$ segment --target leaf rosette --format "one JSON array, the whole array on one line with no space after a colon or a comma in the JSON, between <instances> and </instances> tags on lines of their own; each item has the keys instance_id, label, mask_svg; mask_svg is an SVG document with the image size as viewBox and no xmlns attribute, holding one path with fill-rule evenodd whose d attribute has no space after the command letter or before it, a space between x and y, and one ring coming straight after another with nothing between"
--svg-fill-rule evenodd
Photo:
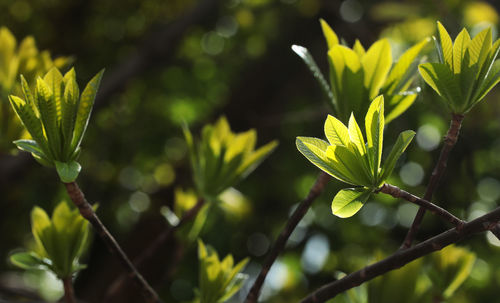
<instances>
[{"instance_id":1,"label":"leaf rosette","mask_svg":"<svg viewBox=\"0 0 500 303\"><path fill-rule=\"evenodd\" d=\"M68 277L86 267L79 262L89 238L88 222L80 215L78 209L71 209L66 202L60 202L54 210L51 219L44 210L38 207L34 207L31 213L31 221L32 231L35 241L35 245L30 251L13 254L10 258L11 263L23 269L43 269L52 271L55 275L62 279Z\"/></svg>"},{"instance_id":2,"label":"leaf rosette","mask_svg":"<svg viewBox=\"0 0 500 303\"><path fill-rule=\"evenodd\" d=\"M500 60L496 60L500 49L500 38L492 44L492 35L491 28L484 29L472 39L465 28L459 33L453 42L443 25L438 21L438 36L434 38L439 59L438 63L426 63L419 65L419 71L425 82L435 90L454 114L465 114L484 98L487 94L500 80Z\"/></svg>"},{"instance_id":3,"label":"leaf rosette","mask_svg":"<svg viewBox=\"0 0 500 303\"><path fill-rule=\"evenodd\" d=\"M373 192L379 188L391 174L399 158L405 150L415 135L414 131L408 130L401 133L388 156L385 160L384 165L381 164L382 154L384 122L384 96L378 96L371 104L365 116L365 126L366 140L353 114L351 115L347 126L330 114L325 122L324 129L328 142L317 138L305 137L297 137L296 144L299 151L311 162L319 168L340 181L353 185L358 187L341 190L334 198L332 204L332 213L340 217L349 217L355 214L369 198Z\"/></svg>"},{"instance_id":4,"label":"leaf rosette","mask_svg":"<svg viewBox=\"0 0 500 303\"><path fill-rule=\"evenodd\" d=\"M21 84L24 98L13 95L9 96L11 104L24 126L31 136L31 140L21 139L14 142L19 149L30 152L37 161L46 166L55 166L62 181L67 183L75 180L81 169L80 164L76 161L80 153L80 145L87 127L97 91L103 72L101 71L91 79L81 94L77 83L74 69L70 70L63 76L58 69L54 67L42 78L37 78L35 88L33 93L24 77L21 75Z\"/></svg>"},{"instance_id":5,"label":"leaf rosette","mask_svg":"<svg viewBox=\"0 0 500 303\"><path fill-rule=\"evenodd\" d=\"M336 115L342 121L347 121L352 112L357 116L364 114L375 97L382 94L386 100L386 123L388 123L406 111L416 100L419 88L412 88L415 78L416 60L431 39L425 39L410 48L398 58L394 64L391 49L388 39L381 39L377 41L366 50L358 39L351 49L340 43L337 35L327 23L321 19L321 25L328 47L328 57L330 68L330 78L329 85L310 53L305 47L295 45L291 47L305 62L326 93L333 106Z\"/></svg>"},{"instance_id":6,"label":"leaf rosette","mask_svg":"<svg viewBox=\"0 0 500 303\"><path fill-rule=\"evenodd\" d=\"M187 127L184 127L184 135L189 148L194 180L198 193L203 197L211 201L216 200L217 196L227 189L231 187L251 173L277 146L277 141L273 141L255 150L257 135L256 131L252 129L242 133L233 133L225 117L221 117L214 125L207 125L203 128L202 133L201 142L195 144L192 134Z\"/></svg>"}]
</instances>

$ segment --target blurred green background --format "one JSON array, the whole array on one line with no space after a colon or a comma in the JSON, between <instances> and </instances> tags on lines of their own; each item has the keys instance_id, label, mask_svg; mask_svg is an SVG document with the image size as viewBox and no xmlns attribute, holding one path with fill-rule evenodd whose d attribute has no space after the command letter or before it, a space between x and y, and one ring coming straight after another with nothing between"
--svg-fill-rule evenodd
<instances>
[{"instance_id":1,"label":"blurred green background","mask_svg":"<svg viewBox=\"0 0 500 303\"><path fill-rule=\"evenodd\" d=\"M39 49L50 51L53 57L72 56L81 87L102 67L106 70L82 148L81 162L83 169L78 181L89 201L100 203L98 214L132 258L148 245L168 225L161 210L173 206L176 191L193 188L186 147L180 126L184 120L196 135L205 123L211 123L224 114L235 132L255 128L259 135L258 146L277 138L280 146L257 170L227 195L225 207L212 208L200 236L223 256L231 252L238 261L248 256L251 260L246 269L251 281L291 211L307 193L319 172L295 148L295 136L323 137L323 124L329 109L322 91L302 61L289 49L293 43L309 48L324 73L328 72L325 43L318 20L323 17L350 46L357 37L366 48L383 35L391 40L394 58L414 43L434 33L436 20L440 20L454 37L464 25L474 34L489 24L497 36L499 3L460 0L387 2L362 0L179 0L107 1L85 0L11 1L1 0L0 5L0 24L10 29L18 40L33 34ZM265 302L295 302L313 290L344 272L350 272L398 249L416 211L416 206L379 195L352 218L341 220L330 214L330 201L343 184L332 181L293 234L288 244L286 253L279 258L268 277L261 299ZM17 271L7 261L7 256L30 241L29 213L35 204L49 211L62 199L67 198L54 170L43 168L25 154L7 149L0 151L0 299L22 301L13 292L54 301L60 297L60 284L46 273ZM475 218L496 207L500 194L500 107L498 89L494 89L465 119L460 138L450 158L448 169L434 198L443 207L465 219ZM434 92L421 82L422 92L413 106L386 130L386 144L392 144L400 131L410 128L418 132L392 177L392 183L418 195L422 195L439 151L440 141L447 129L449 118ZM169 242L141 271L167 302L189 301L197 284L196 242L177 237ZM486 233L459 244L475 252L477 258L468 278L450 300L454 302L497 302L500 283L500 241ZM84 261L89 265L76 279L76 296L87 302L101 302L111 281L122 272L119 263L111 257L100 240L95 238ZM422 240L450 227L428 214L417 238ZM142 302L138 292L131 284L109 302ZM386 279L384 288L400 289L396 279ZM242 302L249 285L233 298L233 302ZM429 302L440 302L435 293ZM429 48L428 58L435 56L433 49ZM414 266L432 266L429 261Z\"/></svg>"}]
</instances>

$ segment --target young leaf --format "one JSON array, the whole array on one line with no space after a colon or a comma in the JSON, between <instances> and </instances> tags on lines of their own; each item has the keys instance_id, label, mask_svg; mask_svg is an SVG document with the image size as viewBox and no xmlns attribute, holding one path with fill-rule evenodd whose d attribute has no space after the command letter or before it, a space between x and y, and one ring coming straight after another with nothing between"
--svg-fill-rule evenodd
<instances>
[{"instance_id":1,"label":"young leaf","mask_svg":"<svg viewBox=\"0 0 500 303\"><path fill-rule=\"evenodd\" d=\"M437 23L438 27L438 34L444 63L446 63L449 67L451 70L453 67L453 48L452 41L448 33L442 24L438 21Z\"/></svg>"},{"instance_id":2,"label":"young leaf","mask_svg":"<svg viewBox=\"0 0 500 303\"><path fill-rule=\"evenodd\" d=\"M382 153L383 140L384 120L384 100L383 96L379 96L372 102L365 117L365 124L367 139L367 143L368 153L373 175L376 179L377 177L380 166Z\"/></svg>"},{"instance_id":3,"label":"young leaf","mask_svg":"<svg viewBox=\"0 0 500 303\"><path fill-rule=\"evenodd\" d=\"M29 152L38 157L50 162L48 158L46 156L43 151L37 143L36 141L32 140L20 139L22 140L17 140L13 142L20 150L25 150L23 151Z\"/></svg>"},{"instance_id":4,"label":"young leaf","mask_svg":"<svg viewBox=\"0 0 500 303\"><path fill-rule=\"evenodd\" d=\"M492 37L491 28L488 27L475 36L470 42L468 47L468 51L470 55L468 65L472 65L477 63L480 70L488 56L489 51L492 47Z\"/></svg>"},{"instance_id":5,"label":"young leaf","mask_svg":"<svg viewBox=\"0 0 500 303\"><path fill-rule=\"evenodd\" d=\"M329 161L330 166L348 178L347 180L349 184L357 185L370 186L372 182L370 174L366 174L366 171L363 164L363 159L357 156L353 145L352 150L344 146L340 146L330 145L327 149L326 155Z\"/></svg>"},{"instance_id":6,"label":"young leaf","mask_svg":"<svg viewBox=\"0 0 500 303\"><path fill-rule=\"evenodd\" d=\"M25 269L46 269L48 268L48 264L46 263L35 254L30 252L22 252L20 253L16 253L10 256L10 262L14 265L20 268Z\"/></svg>"},{"instance_id":7,"label":"young leaf","mask_svg":"<svg viewBox=\"0 0 500 303\"><path fill-rule=\"evenodd\" d=\"M322 170L341 181L352 184L352 181L349 181L349 178L336 168L332 167L331 162L326 155L326 152L328 147L328 143L322 140L314 138L306 137L297 137L296 141L296 145L299 151L312 163Z\"/></svg>"},{"instance_id":8,"label":"young leaf","mask_svg":"<svg viewBox=\"0 0 500 303\"><path fill-rule=\"evenodd\" d=\"M63 183L70 183L75 181L79 174L81 170L81 167L79 163L75 161L70 161L72 162L65 163L57 161L54 161L58 175Z\"/></svg>"},{"instance_id":9,"label":"young leaf","mask_svg":"<svg viewBox=\"0 0 500 303\"><path fill-rule=\"evenodd\" d=\"M348 129L341 121L334 117L329 114L327 118L324 125L324 131L327 138L330 144L335 145L344 146L348 146L349 142L350 142Z\"/></svg>"},{"instance_id":10,"label":"young leaf","mask_svg":"<svg viewBox=\"0 0 500 303\"><path fill-rule=\"evenodd\" d=\"M390 72L384 85L383 91L389 94L399 91L410 81L411 77L414 73L414 69L411 67L417 57L428 43L429 43L430 39L426 38L417 44L413 46L400 56L397 62L392 68ZM389 120L387 116L385 120Z\"/></svg>"},{"instance_id":11,"label":"young leaf","mask_svg":"<svg viewBox=\"0 0 500 303\"><path fill-rule=\"evenodd\" d=\"M369 90L369 98L371 99L375 98L383 84L392 65L392 57L390 45L387 39L383 39L376 42L370 47L361 61L364 72L364 86Z\"/></svg>"},{"instance_id":12,"label":"young leaf","mask_svg":"<svg viewBox=\"0 0 500 303\"><path fill-rule=\"evenodd\" d=\"M91 79L83 91L81 95L75 123L74 134L71 145L71 149L74 149L80 145L82 139L89 121L90 115L96 95L104 70L102 70Z\"/></svg>"},{"instance_id":13,"label":"young leaf","mask_svg":"<svg viewBox=\"0 0 500 303\"><path fill-rule=\"evenodd\" d=\"M339 41L337 36L325 20L321 19L320 18L320 23L322 28L323 34L324 35L327 42L328 49L330 49L334 46L339 44Z\"/></svg>"},{"instance_id":14,"label":"young leaf","mask_svg":"<svg viewBox=\"0 0 500 303\"><path fill-rule=\"evenodd\" d=\"M415 132L411 130L403 131L399 136L390 153L385 161L383 168L382 176L380 182L384 182L391 174L399 158L403 153L412 140L415 135Z\"/></svg>"},{"instance_id":15,"label":"young leaf","mask_svg":"<svg viewBox=\"0 0 500 303\"><path fill-rule=\"evenodd\" d=\"M471 39L470 38L469 34L465 28L459 33L459 34L456 38L453 45L453 70L454 74L460 74L461 70L462 63L464 63L464 65L468 64L468 62L462 62L463 58L469 43Z\"/></svg>"},{"instance_id":16,"label":"young leaf","mask_svg":"<svg viewBox=\"0 0 500 303\"><path fill-rule=\"evenodd\" d=\"M337 193L332 202L331 208L333 214L341 218L345 218L350 217L357 213L370 197L372 192L371 190L362 188L349 188L341 190Z\"/></svg>"}]
</instances>

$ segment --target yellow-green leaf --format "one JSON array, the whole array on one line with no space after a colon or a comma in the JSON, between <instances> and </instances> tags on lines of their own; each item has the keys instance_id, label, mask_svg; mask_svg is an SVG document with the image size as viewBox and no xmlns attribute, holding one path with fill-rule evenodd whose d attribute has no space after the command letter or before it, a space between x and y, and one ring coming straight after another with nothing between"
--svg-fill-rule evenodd
<instances>
[{"instance_id":1,"label":"yellow-green leaf","mask_svg":"<svg viewBox=\"0 0 500 303\"><path fill-rule=\"evenodd\" d=\"M392 64L392 57L390 44L387 39L381 39L376 42L370 47L361 61L361 65L363 66L364 74L364 86L369 90L369 98L371 99L378 95L379 91L385 80Z\"/></svg>"},{"instance_id":2,"label":"yellow-green leaf","mask_svg":"<svg viewBox=\"0 0 500 303\"><path fill-rule=\"evenodd\" d=\"M348 146L349 142L350 142L348 129L341 121L334 117L329 114L324 125L324 131L327 138L330 144L335 145L339 145Z\"/></svg>"},{"instance_id":3,"label":"yellow-green leaf","mask_svg":"<svg viewBox=\"0 0 500 303\"><path fill-rule=\"evenodd\" d=\"M77 112L74 133L72 141L71 148L73 150L79 146L80 144L88 124L91 112L95 99L96 94L103 74L104 70L102 70L91 79L83 91L80 98L79 106Z\"/></svg>"},{"instance_id":4,"label":"yellow-green leaf","mask_svg":"<svg viewBox=\"0 0 500 303\"><path fill-rule=\"evenodd\" d=\"M455 40L453 46L453 70L454 74L460 74L461 70L462 61L463 61L465 53L469 43L470 43L470 38L469 34L465 28L458 34L458 35ZM468 62L464 62L465 65Z\"/></svg>"},{"instance_id":5,"label":"yellow-green leaf","mask_svg":"<svg viewBox=\"0 0 500 303\"><path fill-rule=\"evenodd\" d=\"M382 95L374 99L371 104L365 117L365 126L366 130L367 142L368 153L373 174L376 179L380 167L382 152L383 141L384 119L384 99Z\"/></svg>"},{"instance_id":6,"label":"yellow-green leaf","mask_svg":"<svg viewBox=\"0 0 500 303\"><path fill-rule=\"evenodd\" d=\"M334 46L339 44L339 40L337 36L325 20L321 19L320 18L320 23L322 28L323 34L327 42L328 49L330 49Z\"/></svg>"},{"instance_id":7,"label":"yellow-green leaf","mask_svg":"<svg viewBox=\"0 0 500 303\"><path fill-rule=\"evenodd\" d=\"M367 201L371 195L372 191L367 189L359 188L350 188L341 190L337 193L332 202L331 208L333 214L341 218L345 218L350 217L357 213Z\"/></svg>"},{"instance_id":8,"label":"yellow-green leaf","mask_svg":"<svg viewBox=\"0 0 500 303\"><path fill-rule=\"evenodd\" d=\"M448 33L442 24L438 21L437 23L438 27L438 33L441 49L444 62L442 63L446 63L452 70L453 64L453 48L452 41Z\"/></svg>"}]
</instances>

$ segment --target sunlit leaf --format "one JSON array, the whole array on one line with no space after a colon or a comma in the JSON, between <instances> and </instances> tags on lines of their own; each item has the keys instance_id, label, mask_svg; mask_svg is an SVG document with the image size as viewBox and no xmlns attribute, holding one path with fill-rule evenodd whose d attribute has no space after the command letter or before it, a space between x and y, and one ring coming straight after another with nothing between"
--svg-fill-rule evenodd
<instances>
[{"instance_id":1,"label":"sunlit leaf","mask_svg":"<svg viewBox=\"0 0 500 303\"><path fill-rule=\"evenodd\" d=\"M381 180L382 182L386 180L391 174L398 160L412 140L415 135L415 132L411 130L403 131L399 136L390 153L387 157L384 164L383 169Z\"/></svg>"},{"instance_id":2,"label":"sunlit leaf","mask_svg":"<svg viewBox=\"0 0 500 303\"><path fill-rule=\"evenodd\" d=\"M328 49L330 49L334 46L339 44L339 40L336 34L335 33L327 23L325 20L321 19L320 18L320 22L323 33L327 42Z\"/></svg>"},{"instance_id":3,"label":"sunlit leaf","mask_svg":"<svg viewBox=\"0 0 500 303\"><path fill-rule=\"evenodd\" d=\"M372 191L367 189L359 188L347 188L349 189L344 189L338 192L334 198L331 205L332 213L337 216L343 218L351 217L358 212L371 195Z\"/></svg>"},{"instance_id":4,"label":"sunlit leaf","mask_svg":"<svg viewBox=\"0 0 500 303\"><path fill-rule=\"evenodd\" d=\"M361 62L364 72L364 85L369 91L369 98L372 99L378 94L380 89L385 81L392 64L392 58L390 44L385 38L376 42L367 50L366 55L362 58Z\"/></svg>"}]
</instances>

